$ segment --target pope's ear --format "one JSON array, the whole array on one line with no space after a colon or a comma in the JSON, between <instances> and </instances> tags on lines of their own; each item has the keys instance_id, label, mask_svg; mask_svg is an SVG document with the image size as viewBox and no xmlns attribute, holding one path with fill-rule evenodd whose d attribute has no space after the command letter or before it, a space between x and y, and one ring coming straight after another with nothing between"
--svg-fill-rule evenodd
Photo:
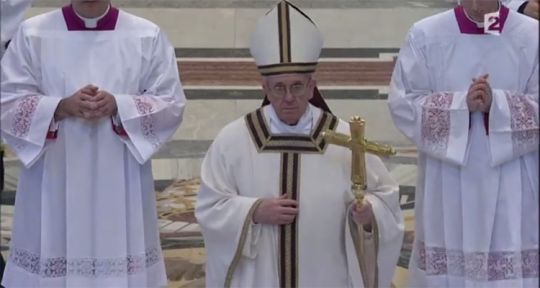
<instances>
[{"instance_id":1,"label":"pope's ear","mask_svg":"<svg viewBox=\"0 0 540 288\"><path fill-rule=\"evenodd\" d=\"M266 95L268 95L269 90L268 83L267 79L265 79L264 76L261 80L261 86Z\"/></svg>"}]
</instances>

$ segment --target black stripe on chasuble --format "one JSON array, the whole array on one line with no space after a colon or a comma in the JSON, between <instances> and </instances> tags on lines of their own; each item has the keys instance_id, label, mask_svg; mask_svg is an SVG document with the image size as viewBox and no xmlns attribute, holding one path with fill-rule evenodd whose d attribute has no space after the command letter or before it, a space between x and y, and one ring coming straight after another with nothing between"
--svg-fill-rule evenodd
<instances>
[{"instance_id":1,"label":"black stripe on chasuble","mask_svg":"<svg viewBox=\"0 0 540 288\"><path fill-rule=\"evenodd\" d=\"M280 190L280 195L287 195L287 198L299 201L299 179L301 163L301 154L323 154L327 146L321 134L328 129L333 131L337 128L338 121L335 116L324 111L319 118L316 126L311 135L307 136L302 135L288 134L272 135L261 108L245 116L245 121L253 142L259 153L281 153ZM297 233L298 229L296 220L288 225L281 225L279 239L279 265L280 287L292 288L298 286L298 254L297 250L298 240Z\"/></svg>"},{"instance_id":2,"label":"black stripe on chasuble","mask_svg":"<svg viewBox=\"0 0 540 288\"><path fill-rule=\"evenodd\" d=\"M291 59L290 26L289 4L284 1L278 4L278 23L280 51L280 63L290 63Z\"/></svg>"},{"instance_id":3,"label":"black stripe on chasuble","mask_svg":"<svg viewBox=\"0 0 540 288\"><path fill-rule=\"evenodd\" d=\"M288 225L280 225L279 245L280 281L280 287L284 287L288 288L297 287L298 264L297 245L297 222L295 218L294 222ZM289 153L281 153L281 174L280 178L281 186L281 195L286 195L288 199L298 200L298 178L300 161L300 155L297 153Z\"/></svg>"},{"instance_id":4,"label":"black stripe on chasuble","mask_svg":"<svg viewBox=\"0 0 540 288\"><path fill-rule=\"evenodd\" d=\"M322 113L311 135L285 134L274 135L270 133L270 129L263 114L262 108L246 115L244 119L251 137L259 153L274 153L279 152L284 153L288 152L295 153L313 153L322 154L328 145L322 136L322 132L329 129L334 131L337 126L339 120L332 114L325 112Z\"/></svg>"}]
</instances>

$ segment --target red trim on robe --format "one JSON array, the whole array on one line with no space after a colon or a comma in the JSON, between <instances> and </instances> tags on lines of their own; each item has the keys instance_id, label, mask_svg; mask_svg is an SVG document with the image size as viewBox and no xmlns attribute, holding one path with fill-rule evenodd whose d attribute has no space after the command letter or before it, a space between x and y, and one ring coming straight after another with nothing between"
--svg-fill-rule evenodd
<instances>
[{"instance_id":1,"label":"red trim on robe","mask_svg":"<svg viewBox=\"0 0 540 288\"><path fill-rule=\"evenodd\" d=\"M125 129L121 125L119 126L114 124L112 117L111 119L111 123L113 131L119 136L125 137L129 136L128 135Z\"/></svg>"},{"instance_id":2,"label":"red trim on robe","mask_svg":"<svg viewBox=\"0 0 540 288\"><path fill-rule=\"evenodd\" d=\"M94 28L87 28L84 22L76 13L71 4L62 8L62 11L67 28L70 31L106 31L115 30L119 14L119 10L116 8L111 6L109 10L106 15L97 22L97 26Z\"/></svg>"},{"instance_id":3,"label":"red trim on robe","mask_svg":"<svg viewBox=\"0 0 540 288\"><path fill-rule=\"evenodd\" d=\"M486 135L489 135L489 113L483 113L483 122L485 130ZM472 113L470 113L469 116L469 130L471 129L472 123L471 118L472 120Z\"/></svg>"},{"instance_id":4,"label":"red trim on robe","mask_svg":"<svg viewBox=\"0 0 540 288\"><path fill-rule=\"evenodd\" d=\"M487 135L489 135L489 113L483 113L484 126L486 134Z\"/></svg>"},{"instance_id":5,"label":"red trim on robe","mask_svg":"<svg viewBox=\"0 0 540 288\"><path fill-rule=\"evenodd\" d=\"M46 134L46 139L48 140L52 140L57 139L58 134L58 130L54 130L56 131L48 131L47 136Z\"/></svg>"}]
</instances>

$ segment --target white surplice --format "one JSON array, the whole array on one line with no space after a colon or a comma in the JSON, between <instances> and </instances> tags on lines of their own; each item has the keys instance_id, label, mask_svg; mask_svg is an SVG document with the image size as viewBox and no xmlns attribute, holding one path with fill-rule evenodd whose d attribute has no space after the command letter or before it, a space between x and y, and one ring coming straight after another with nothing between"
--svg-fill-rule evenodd
<instances>
[{"instance_id":1,"label":"white surplice","mask_svg":"<svg viewBox=\"0 0 540 288\"><path fill-rule=\"evenodd\" d=\"M292 269L293 282L299 287L363 287L362 279L349 225L353 225L348 211L354 198L350 191L350 150L334 145L327 146L323 153L302 153L292 148L308 145L297 137L314 137L324 118L330 115L311 105L297 125L289 127L278 119L270 104L256 112L249 114L256 118L255 113L260 116L259 125L276 137L283 137L259 145L255 139L247 117L235 121L226 126L215 139L203 162L201 174L202 184L197 199L196 216L202 228L207 254L206 286L211 287L278 287L285 270ZM372 204L380 238L378 259L374 259L374 249L366 252L371 271L378 265L379 287L389 287L397 262L402 241L404 224L398 201L398 187L379 158L372 155L367 155L368 187L367 200ZM278 197L286 185L296 185L299 208L296 225L283 226L254 224L251 218L260 199ZM287 241L297 253L292 259L293 265L285 265L280 262L281 248L288 246L280 241L280 230L290 226L294 226L296 241L292 238ZM348 124L333 117L337 126L336 131L349 133ZM298 162L291 164L285 154L292 158L295 150ZM368 235L365 246L374 247ZM285 169L294 176L289 178ZM270 150L274 144L276 150Z\"/></svg>"},{"instance_id":2,"label":"white surplice","mask_svg":"<svg viewBox=\"0 0 540 288\"><path fill-rule=\"evenodd\" d=\"M517 11L520 7L522 5L526 2L528 1L526 0L501 0L501 4L502 3L509 8Z\"/></svg>"},{"instance_id":3,"label":"white surplice","mask_svg":"<svg viewBox=\"0 0 540 288\"><path fill-rule=\"evenodd\" d=\"M395 124L419 149L418 172L415 209L416 236L413 254L409 267L412 287L537 287L539 258L538 217L538 151L539 139L538 110L538 21L509 10L500 35L463 33L456 12L451 10L422 20L413 25L400 52L392 78L389 97L389 105ZM473 78L488 73L493 94L493 101L488 115L477 112L470 114L466 102L466 95Z\"/></svg>"},{"instance_id":4,"label":"white surplice","mask_svg":"<svg viewBox=\"0 0 540 288\"><path fill-rule=\"evenodd\" d=\"M23 164L17 189L11 248L3 283L7 287L157 287L167 284L158 230L155 196L150 158L171 136L180 124L186 99L179 78L174 50L157 25L120 10L115 30L106 31L68 31L60 9L24 21L2 60L1 103L1 120L2 135ZM69 96L87 84L93 84L114 95L118 108L117 122L121 122L128 136L121 136L113 131L112 119L107 118L92 121L69 117L52 126L53 114L61 98ZM46 139L49 130L57 128L57 139Z\"/></svg>"},{"instance_id":5,"label":"white surplice","mask_svg":"<svg viewBox=\"0 0 540 288\"><path fill-rule=\"evenodd\" d=\"M12 38L23 19L25 11L30 7L33 1L31 0L1 0L0 3L0 38L2 45L3 45Z\"/></svg>"}]
</instances>

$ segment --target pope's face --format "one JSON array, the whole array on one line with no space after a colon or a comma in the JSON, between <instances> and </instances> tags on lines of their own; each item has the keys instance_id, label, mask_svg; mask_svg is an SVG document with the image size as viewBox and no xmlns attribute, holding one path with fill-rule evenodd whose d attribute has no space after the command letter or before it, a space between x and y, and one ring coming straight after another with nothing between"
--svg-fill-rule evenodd
<instances>
[{"instance_id":1,"label":"pope's face","mask_svg":"<svg viewBox=\"0 0 540 288\"><path fill-rule=\"evenodd\" d=\"M312 74L283 74L263 77L263 89L280 120L287 124L292 125L296 124L305 112L308 105L309 101L313 96L316 81L312 78Z\"/></svg>"}]
</instances>

